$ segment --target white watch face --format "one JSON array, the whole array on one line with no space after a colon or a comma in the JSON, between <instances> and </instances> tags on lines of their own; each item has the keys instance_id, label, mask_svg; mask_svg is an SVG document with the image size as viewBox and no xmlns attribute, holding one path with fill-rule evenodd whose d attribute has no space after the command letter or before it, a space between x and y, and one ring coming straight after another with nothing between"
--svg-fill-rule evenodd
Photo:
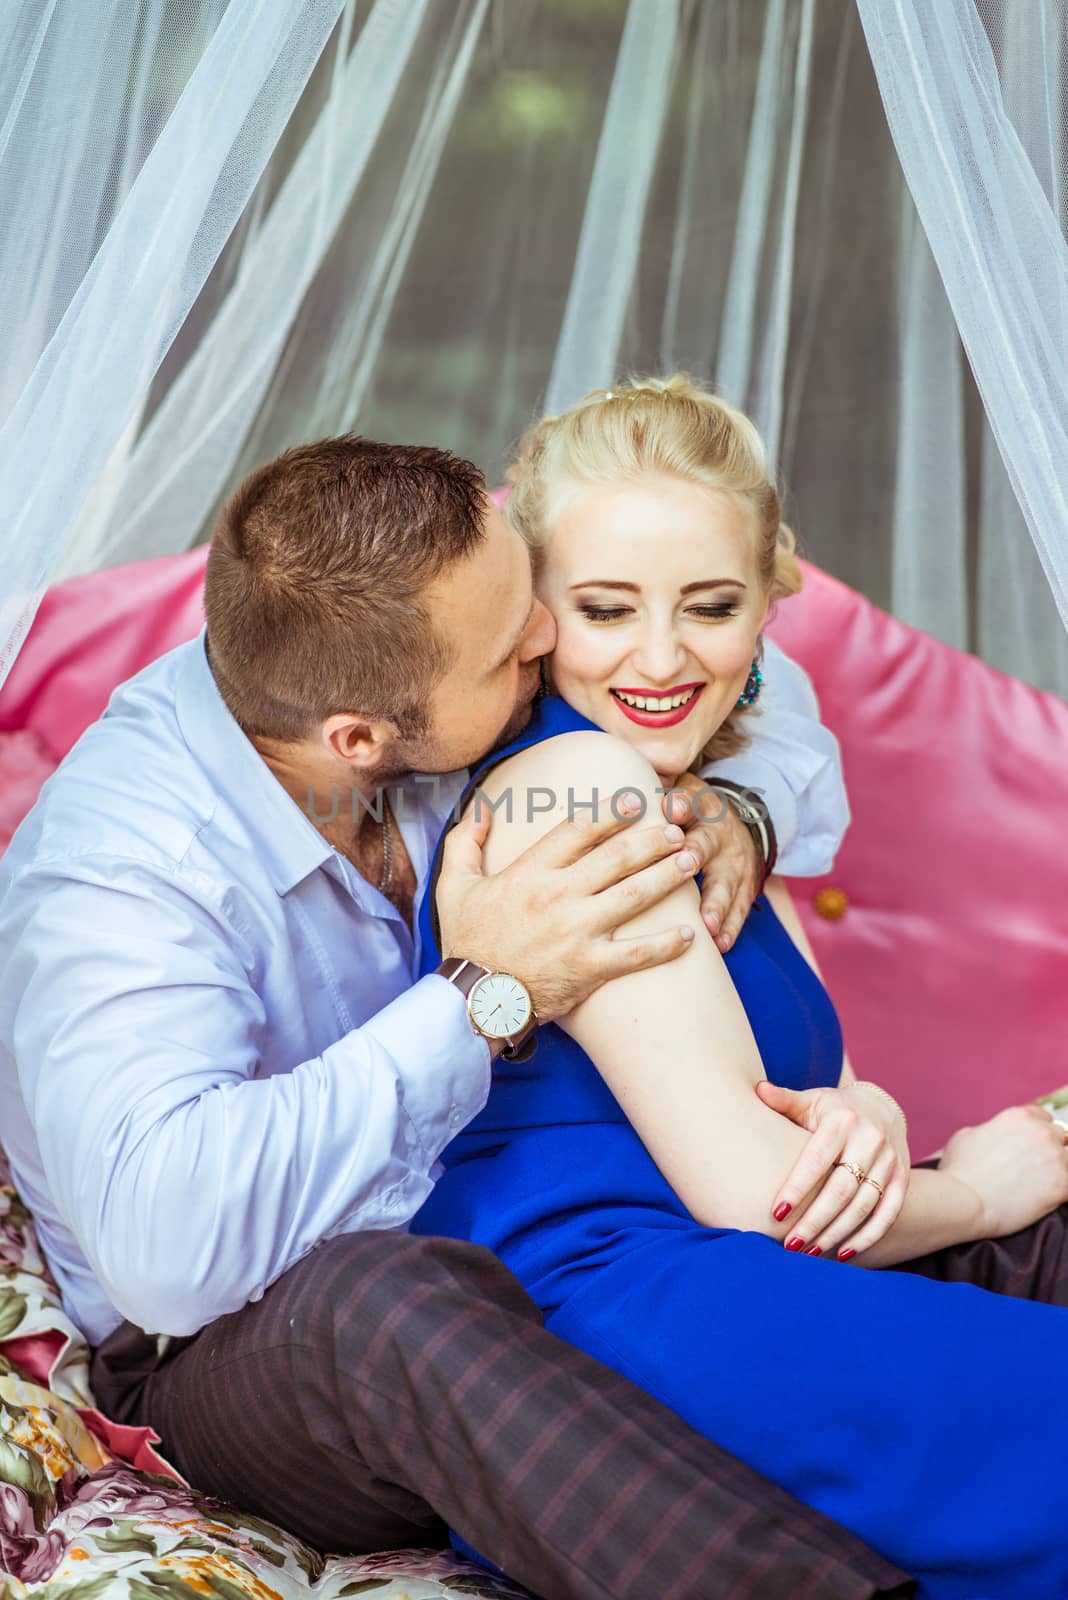
<instances>
[{"instance_id":1,"label":"white watch face","mask_svg":"<svg viewBox=\"0 0 1068 1600\"><path fill-rule=\"evenodd\" d=\"M479 979L470 992L469 1008L472 1019L483 1033L494 1038L512 1038L525 1026L531 1015L531 1002L525 987L509 974L493 973Z\"/></svg>"}]
</instances>

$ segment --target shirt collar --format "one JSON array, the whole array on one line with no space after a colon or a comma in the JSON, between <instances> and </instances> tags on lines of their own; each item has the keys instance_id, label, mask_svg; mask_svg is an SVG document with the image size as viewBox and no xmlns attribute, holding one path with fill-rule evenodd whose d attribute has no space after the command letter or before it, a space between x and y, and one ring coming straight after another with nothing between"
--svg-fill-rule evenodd
<instances>
[{"instance_id":1,"label":"shirt collar","mask_svg":"<svg viewBox=\"0 0 1068 1600\"><path fill-rule=\"evenodd\" d=\"M288 794L238 725L221 697L206 655L206 627L193 643L177 681L175 703L179 726L185 741L209 776L216 789L242 821L253 840L260 859L279 895L284 895L335 854L332 847Z\"/></svg>"}]
</instances>

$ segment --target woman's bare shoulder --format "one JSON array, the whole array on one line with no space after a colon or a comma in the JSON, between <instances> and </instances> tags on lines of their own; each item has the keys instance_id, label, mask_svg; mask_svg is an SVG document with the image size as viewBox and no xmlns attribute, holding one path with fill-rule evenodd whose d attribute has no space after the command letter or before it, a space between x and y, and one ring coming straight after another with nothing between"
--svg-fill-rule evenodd
<instances>
[{"instance_id":1,"label":"woman's bare shoulder","mask_svg":"<svg viewBox=\"0 0 1068 1600\"><path fill-rule=\"evenodd\" d=\"M513 754L497 765L481 782L480 787L487 795L499 794L517 780L539 775L573 775L575 781L589 782L600 774L614 775L620 771L644 774L653 772L646 758L617 736L594 729L584 729L554 735Z\"/></svg>"},{"instance_id":2,"label":"woman's bare shoulder","mask_svg":"<svg viewBox=\"0 0 1068 1600\"><path fill-rule=\"evenodd\" d=\"M492 810L493 819L484 859L489 871L499 870L560 822L570 819L588 820L612 808L624 790L636 789L647 795L647 811L657 784L656 773L644 756L616 736L596 730L581 730L556 735L506 758L483 779L467 804L485 803Z\"/></svg>"}]
</instances>

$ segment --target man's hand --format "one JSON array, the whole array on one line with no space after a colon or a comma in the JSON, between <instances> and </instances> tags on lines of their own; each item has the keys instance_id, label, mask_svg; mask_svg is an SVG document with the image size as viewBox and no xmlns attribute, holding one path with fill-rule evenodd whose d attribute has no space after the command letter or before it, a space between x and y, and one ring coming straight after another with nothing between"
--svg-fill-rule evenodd
<instances>
[{"instance_id":1,"label":"man's hand","mask_svg":"<svg viewBox=\"0 0 1068 1600\"><path fill-rule=\"evenodd\" d=\"M635 824L632 816L609 815L593 822L569 820L560 823L501 872L486 876L481 855L493 819L489 807L473 805L446 838L436 894L443 957L456 955L514 975L526 984L541 1022L564 1016L610 979L672 960L690 946L694 930L683 924L637 938L614 938L615 930L693 877L699 865L680 826ZM628 796L623 796L617 809L625 812Z\"/></svg>"},{"instance_id":2,"label":"man's hand","mask_svg":"<svg viewBox=\"0 0 1068 1600\"><path fill-rule=\"evenodd\" d=\"M752 835L725 797L709 791L701 778L686 772L664 799L664 817L685 829L687 846L698 854L704 875L701 897L702 918L723 954L733 946L758 893L764 868Z\"/></svg>"}]
</instances>

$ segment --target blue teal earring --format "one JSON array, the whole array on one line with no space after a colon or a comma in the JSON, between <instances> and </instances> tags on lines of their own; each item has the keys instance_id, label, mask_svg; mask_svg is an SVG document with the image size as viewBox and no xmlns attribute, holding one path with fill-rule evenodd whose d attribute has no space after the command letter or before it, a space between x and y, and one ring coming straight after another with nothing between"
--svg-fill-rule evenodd
<instances>
[{"instance_id":1,"label":"blue teal earring","mask_svg":"<svg viewBox=\"0 0 1068 1600\"><path fill-rule=\"evenodd\" d=\"M759 696L764 682L764 678L759 664L760 660L759 656L753 660L745 686L736 703L737 709L745 708L755 703Z\"/></svg>"}]
</instances>

